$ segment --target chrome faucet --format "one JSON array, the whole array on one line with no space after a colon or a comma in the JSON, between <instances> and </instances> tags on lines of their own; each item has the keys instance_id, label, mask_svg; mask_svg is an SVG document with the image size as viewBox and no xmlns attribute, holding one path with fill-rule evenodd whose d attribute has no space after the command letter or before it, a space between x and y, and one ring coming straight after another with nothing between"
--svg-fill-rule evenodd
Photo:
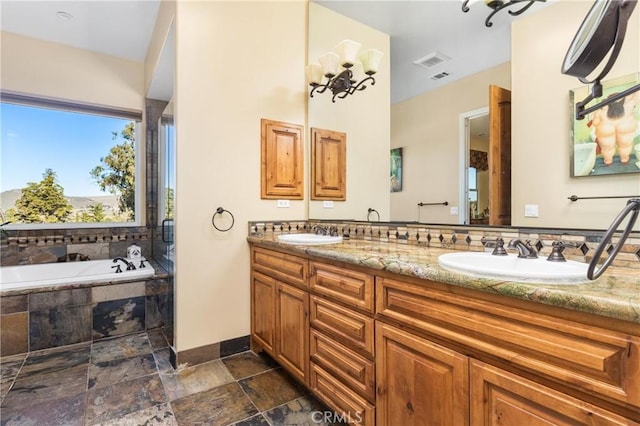
<instances>
[{"instance_id":1,"label":"chrome faucet","mask_svg":"<svg viewBox=\"0 0 640 426\"><path fill-rule=\"evenodd\" d=\"M513 249L518 249L518 258L522 258L533 259L538 258L537 252L535 248L531 244L529 239L523 242L519 239L513 239L508 243L508 248Z\"/></svg>"},{"instance_id":2,"label":"chrome faucet","mask_svg":"<svg viewBox=\"0 0 640 426\"><path fill-rule=\"evenodd\" d=\"M117 263L118 261L122 261L127 266L126 270L135 270L136 268L132 261L131 263L126 259L122 257L116 257L115 259L114 257L113 263ZM116 271L116 273L117 273L119 269L119 264L118 266L117 264L118 268Z\"/></svg>"}]
</instances>

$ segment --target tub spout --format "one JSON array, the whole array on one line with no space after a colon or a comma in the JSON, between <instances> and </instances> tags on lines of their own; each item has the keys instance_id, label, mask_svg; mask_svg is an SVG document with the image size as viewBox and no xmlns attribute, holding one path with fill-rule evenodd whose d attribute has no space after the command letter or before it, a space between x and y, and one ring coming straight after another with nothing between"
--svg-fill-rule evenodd
<instances>
[{"instance_id":1,"label":"tub spout","mask_svg":"<svg viewBox=\"0 0 640 426\"><path fill-rule=\"evenodd\" d=\"M117 263L118 261L122 261L128 267L125 269L130 270L135 270L136 268L132 261L131 263L126 259L122 257L116 257L115 259L114 257L113 263Z\"/></svg>"}]
</instances>

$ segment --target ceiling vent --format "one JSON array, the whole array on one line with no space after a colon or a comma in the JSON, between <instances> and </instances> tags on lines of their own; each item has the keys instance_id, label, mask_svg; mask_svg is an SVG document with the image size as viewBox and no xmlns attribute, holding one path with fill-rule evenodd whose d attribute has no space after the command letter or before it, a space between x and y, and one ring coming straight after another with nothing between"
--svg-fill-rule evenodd
<instances>
[{"instance_id":1,"label":"ceiling vent","mask_svg":"<svg viewBox=\"0 0 640 426\"><path fill-rule=\"evenodd\" d=\"M433 52L425 56L414 61L414 64L418 65L427 69L430 69L439 65L451 59L451 58L439 52Z\"/></svg>"},{"instance_id":2,"label":"ceiling vent","mask_svg":"<svg viewBox=\"0 0 640 426\"><path fill-rule=\"evenodd\" d=\"M429 77L432 80L437 81L447 77L452 74L451 73L444 71L433 75Z\"/></svg>"}]
</instances>

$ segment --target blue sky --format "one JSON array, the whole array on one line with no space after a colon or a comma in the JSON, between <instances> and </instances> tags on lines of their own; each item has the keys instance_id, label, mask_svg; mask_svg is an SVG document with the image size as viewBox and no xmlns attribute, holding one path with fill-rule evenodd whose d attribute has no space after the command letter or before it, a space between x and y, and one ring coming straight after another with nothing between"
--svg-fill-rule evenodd
<instances>
[{"instance_id":1,"label":"blue sky","mask_svg":"<svg viewBox=\"0 0 640 426\"><path fill-rule=\"evenodd\" d=\"M28 182L39 182L48 167L57 173L58 183L63 186L66 196L110 195L108 192L102 192L90 175L90 171L100 163L100 158L107 155L111 147L123 141L120 136L115 142L112 138L112 132L120 132L129 121L120 119L1 103L0 108L1 139L0 148L0 190L20 189L26 186Z\"/></svg>"}]
</instances>

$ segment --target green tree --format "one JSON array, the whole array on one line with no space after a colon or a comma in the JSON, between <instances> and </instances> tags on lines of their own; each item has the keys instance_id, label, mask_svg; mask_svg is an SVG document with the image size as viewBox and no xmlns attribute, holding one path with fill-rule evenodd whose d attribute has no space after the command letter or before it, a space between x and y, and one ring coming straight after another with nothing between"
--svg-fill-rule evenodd
<instances>
[{"instance_id":1,"label":"green tree","mask_svg":"<svg viewBox=\"0 0 640 426\"><path fill-rule=\"evenodd\" d=\"M89 205L87 210L82 212L80 216L78 221L83 222L104 222L106 218L104 210L104 206L101 202L96 204Z\"/></svg>"},{"instance_id":2,"label":"green tree","mask_svg":"<svg viewBox=\"0 0 640 426\"><path fill-rule=\"evenodd\" d=\"M29 182L26 188L23 188L21 197L15 202L15 213L13 212L13 216L17 222L26 223L49 223L66 222L72 210L72 206L64 196L64 188L56 182L56 173L50 169L46 169L40 182Z\"/></svg>"},{"instance_id":3,"label":"green tree","mask_svg":"<svg viewBox=\"0 0 640 426\"><path fill-rule=\"evenodd\" d=\"M135 139L134 122L130 122L118 135L117 131L112 133L114 141L117 141L119 136L124 140L111 148L108 154L100 159L101 164L92 169L90 173L92 177L96 180L101 190L110 192L118 197L118 206L121 212L126 213L128 218L133 219L133 215L135 210L135 164L134 145Z\"/></svg>"},{"instance_id":4,"label":"green tree","mask_svg":"<svg viewBox=\"0 0 640 426\"><path fill-rule=\"evenodd\" d=\"M166 188L165 195L165 218L170 219L174 218L173 217L174 211L174 189L172 188Z\"/></svg>"}]
</instances>

